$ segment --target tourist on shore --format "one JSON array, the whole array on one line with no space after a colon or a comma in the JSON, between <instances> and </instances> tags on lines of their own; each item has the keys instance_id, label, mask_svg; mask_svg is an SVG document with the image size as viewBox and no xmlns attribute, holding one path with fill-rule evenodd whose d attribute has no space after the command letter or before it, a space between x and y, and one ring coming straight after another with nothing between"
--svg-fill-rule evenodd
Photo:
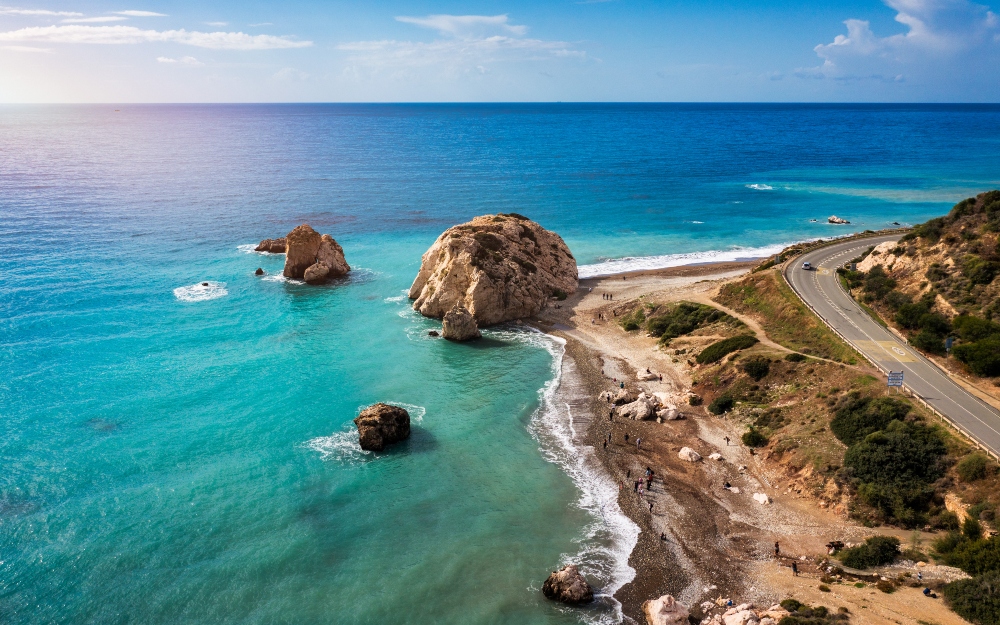
<instances>
[{"instance_id":1,"label":"tourist on shore","mask_svg":"<svg viewBox=\"0 0 1000 625\"><path fill-rule=\"evenodd\" d=\"M791 565L792 573L793 571L793 576L798 576L798 570L797 563L793 561Z\"/></svg>"},{"instance_id":2,"label":"tourist on shore","mask_svg":"<svg viewBox=\"0 0 1000 625\"><path fill-rule=\"evenodd\" d=\"M774 544L774 553L775 557L779 557L780 555L780 547L779 542L776 541Z\"/></svg>"}]
</instances>

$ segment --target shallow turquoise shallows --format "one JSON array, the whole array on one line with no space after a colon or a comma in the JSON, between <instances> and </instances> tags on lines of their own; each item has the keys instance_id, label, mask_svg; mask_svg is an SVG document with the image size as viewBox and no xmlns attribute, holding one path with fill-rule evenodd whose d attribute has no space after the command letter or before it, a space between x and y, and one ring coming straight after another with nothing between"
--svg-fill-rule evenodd
<instances>
[{"instance_id":1,"label":"shallow turquoise shallows","mask_svg":"<svg viewBox=\"0 0 1000 625\"><path fill-rule=\"evenodd\" d=\"M464 623L572 623L616 620L612 601L581 610L561 608L542 598L540 584L553 568L574 560L603 591L628 581L623 561L633 529L616 519L608 494L569 446L550 395L561 352L559 343L515 325L491 329L481 342L461 346L426 336L438 324L414 314L405 296L422 254L444 228L485 212L520 212L563 234L588 276L618 269L757 255L796 240L925 220L971 193L1000 185L1000 108L928 106L580 105L442 106L122 106L0 107L0 623ZM315 288L279 279L283 257L254 254L251 245L306 222L340 240L354 271L342 282ZM351 421L360 408L378 400L405 405L414 419L412 439L382 454L361 453ZM853 221L843 229L823 223L831 213Z\"/></svg>"}]
</instances>

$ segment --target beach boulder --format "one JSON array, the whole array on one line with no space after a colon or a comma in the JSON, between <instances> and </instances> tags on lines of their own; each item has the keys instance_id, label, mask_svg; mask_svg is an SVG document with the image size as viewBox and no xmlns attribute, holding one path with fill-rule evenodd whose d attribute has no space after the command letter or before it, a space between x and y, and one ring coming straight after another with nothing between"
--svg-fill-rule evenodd
<instances>
[{"instance_id":1,"label":"beach boulder","mask_svg":"<svg viewBox=\"0 0 1000 625\"><path fill-rule=\"evenodd\" d=\"M659 403L654 397L649 396L644 393L640 393L639 397L633 402L620 406L617 410L618 416L635 420L645 420L655 418L657 414Z\"/></svg>"},{"instance_id":2,"label":"beach boulder","mask_svg":"<svg viewBox=\"0 0 1000 625\"><path fill-rule=\"evenodd\" d=\"M688 625L690 613L688 608L676 601L674 597L670 595L663 595L657 599L649 600L643 603L643 610L648 625Z\"/></svg>"},{"instance_id":3,"label":"beach boulder","mask_svg":"<svg viewBox=\"0 0 1000 625\"><path fill-rule=\"evenodd\" d=\"M440 319L458 303L470 311L479 327L536 315L552 296L563 299L577 289L578 277L576 261L561 237L519 214L499 214L476 217L472 221L447 229L423 255L421 266L409 292L414 308L425 316Z\"/></svg>"},{"instance_id":4,"label":"beach boulder","mask_svg":"<svg viewBox=\"0 0 1000 625\"><path fill-rule=\"evenodd\" d=\"M553 571L543 584L542 591L547 598L569 604L587 603L593 600L593 590L582 574L579 573L577 566L570 564L557 571Z\"/></svg>"},{"instance_id":5,"label":"beach boulder","mask_svg":"<svg viewBox=\"0 0 1000 625\"><path fill-rule=\"evenodd\" d=\"M669 421L682 419L683 415L674 407L667 407L657 410L656 417L664 421Z\"/></svg>"},{"instance_id":6,"label":"beach boulder","mask_svg":"<svg viewBox=\"0 0 1000 625\"><path fill-rule=\"evenodd\" d=\"M457 303L449 312L445 314L442 323L442 336L446 339L457 341L466 341L476 339L482 337L474 318L470 312L463 306Z\"/></svg>"},{"instance_id":7,"label":"beach boulder","mask_svg":"<svg viewBox=\"0 0 1000 625\"><path fill-rule=\"evenodd\" d=\"M763 505L769 504L771 501L770 497L764 493L753 493L753 499L759 503Z\"/></svg>"},{"instance_id":8,"label":"beach boulder","mask_svg":"<svg viewBox=\"0 0 1000 625\"><path fill-rule=\"evenodd\" d=\"M702 459L701 455L692 449L688 447L682 447L678 454L679 458L686 461L691 462L697 462Z\"/></svg>"},{"instance_id":9,"label":"beach boulder","mask_svg":"<svg viewBox=\"0 0 1000 625\"><path fill-rule=\"evenodd\" d=\"M359 441L363 450L381 451L388 445L408 438L410 434L410 418L408 412L403 408L383 403L377 403L364 409L354 421L359 433Z\"/></svg>"},{"instance_id":10,"label":"beach boulder","mask_svg":"<svg viewBox=\"0 0 1000 625\"><path fill-rule=\"evenodd\" d=\"M287 278L303 280L310 284L321 284L331 279L346 275L350 270L341 247L330 235L321 235L308 225L304 224L292 230L286 237L286 259L283 274Z\"/></svg>"},{"instance_id":11,"label":"beach boulder","mask_svg":"<svg viewBox=\"0 0 1000 625\"><path fill-rule=\"evenodd\" d=\"M282 238L272 239L265 239L260 242L254 251L259 252L264 252L276 254L284 254L286 251L286 240L283 236Z\"/></svg>"},{"instance_id":12,"label":"beach boulder","mask_svg":"<svg viewBox=\"0 0 1000 625\"><path fill-rule=\"evenodd\" d=\"M621 388L616 391L613 395L611 400L613 404L617 405L621 405L633 402L635 398L627 389Z\"/></svg>"}]
</instances>

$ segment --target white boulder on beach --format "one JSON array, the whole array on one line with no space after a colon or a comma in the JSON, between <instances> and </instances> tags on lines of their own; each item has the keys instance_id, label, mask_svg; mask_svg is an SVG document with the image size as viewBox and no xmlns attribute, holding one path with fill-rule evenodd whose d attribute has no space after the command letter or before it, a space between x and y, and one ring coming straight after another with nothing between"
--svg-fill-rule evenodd
<instances>
[{"instance_id":1,"label":"white boulder on beach","mask_svg":"<svg viewBox=\"0 0 1000 625\"><path fill-rule=\"evenodd\" d=\"M643 603L643 610L648 625L687 625L689 622L690 610L670 595L664 595L656 599L650 600Z\"/></svg>"},{"instance_id":2,"label":"white boulder on beach","mask_svg":"<svg viewBox=\"0 0 1000 625\"><path fill-rule=\"evenodd\" d=\"M682 447L678 454L679 458L691 462L697 462L702 460L702 456L698 453L692 449L688 447Z\"/></svg>"}]
</instances>

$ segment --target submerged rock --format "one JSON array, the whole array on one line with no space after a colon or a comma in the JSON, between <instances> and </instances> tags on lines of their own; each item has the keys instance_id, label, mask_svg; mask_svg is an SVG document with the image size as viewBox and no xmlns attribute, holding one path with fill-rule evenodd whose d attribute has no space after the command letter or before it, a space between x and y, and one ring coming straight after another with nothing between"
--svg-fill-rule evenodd
<instances>
[{"instance_id":1,"label":"submerged rock","mask_svg":"<svg viewBox=\"0 0 1000 625\"><path fill-rule=\"evenodd\" d=\"M410 418L408 413L405 409L383 403L377 403L363 410L354 421L359 433L359 441L362 449L374 451L381 451L388 445L408 438L410 434Z\"/></svg>"},{"instance_id":2,"label":"submerged rock","mask_svg":"<svg viewBox=\"0 0 1000 625\"><path fill-rule=\"evenodd\" d=\"M563 298L576 290L578 282L576 261L561 238L525 217L514 214L478 216L468 223L450 228L441 235L422 257L422 264L409 292L415 310L428 317L441 318L457 304L464 306L473 316L479 327L536 315L551 297Z\"/></svg>"},{"instance_id":3,"label":"submerged rock","mask_svg":"<svg viewBox=\"0 0 1000 625\"><path fill-rule=\"evenodd\" d=\"M435 337L439 337L440 335L441 334L437 331L435 330L431 330L429 331L428 332L428 336Z\"/></svg>"},{"instance_id":4,"label":"submerged rock","mask_svg":"<svg viewBox=\"0 0 1000 625\"><path fill-rule=\"evenodd\" d=\"M321 235L308 225L304 224L292 230L286 237L286 258L283 275L289 278L303 280L310 284L322 284L328 280L346 275L350 270L341 247L330 235Z\"/></svg>"},{"instance_id":5,"label":"submerged rock","mask_svg":"<svg viewBox=\"0 0 1000 625\"><path fill-rule=\"evenodd\" d=\"M477 324L472 314L463 306L457 303L448 313L445 313L442 323L442 336L446 339L457 341L466 341L476 339L481 337Z\"/></svg>"},{"instance_id":6,"label":"submerged rock","mask_svg":"<svg viewBox=\"0 0 1000 625\"><path fill-rule=\"evenodd\" d=\"M593 590L575 565L570 564L557 571L553 571L543 584L542 591L547 598L569 604L587 603L593 600Z\"/></svg>"},{"instance_id":7,"label":"submerged rock","mask_svg":"<svg viewBox=\"0 0 1000 625\"><path fill-rule=\"evenodd\" d=\"M688 608L676 601L674 597L670 595L664 595L657 599L649 600L643 603L643 610L648 625L688 625L690 613Z\"/></svg>"},{"instance_id":8,"label":"submerged rock","mask_svg":"<svg viewBox=\"0 0 1000 625\"><path fill-rule=\"evenodd\" d=\"M267 252L277 254L282 254L286 252L286 240L283 236L282 238L272 239L265 239L260 242L254 251L259 252Z\"/></svg>"}]
</instances>

